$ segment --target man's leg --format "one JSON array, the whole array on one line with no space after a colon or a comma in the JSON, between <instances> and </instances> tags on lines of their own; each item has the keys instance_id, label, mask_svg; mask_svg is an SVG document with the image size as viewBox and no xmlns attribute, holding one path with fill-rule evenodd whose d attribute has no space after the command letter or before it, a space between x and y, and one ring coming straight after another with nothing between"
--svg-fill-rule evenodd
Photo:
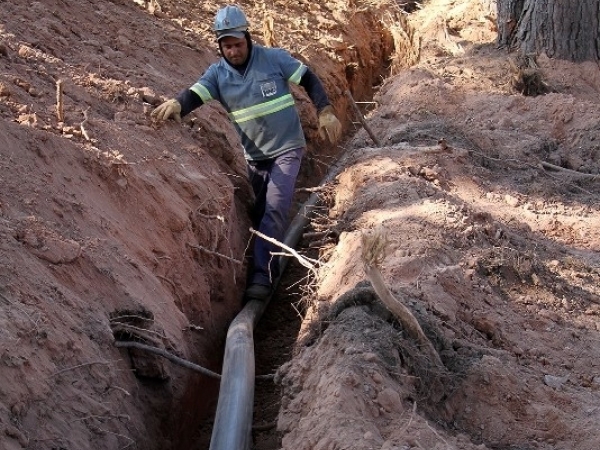
<instances>
[{"instance_id":1,"label":"man's leg","mask_svg":"<svg viewBox=\"0 0 600 450\"><path fill-rule=\"evenodd\" d=\"M294 190L302 159L303 149L299 148L288 152L275 159L269 171L269 175L266 180L267 184L264 207L264 212L258 231L269 237L282 241L288 224L288 217L293 198ZM254 270L250 283L270 287L272 283L279 275L279 258L271 255L272 252L277 252L281 250L278 246L267 241L257 236L255 240L253 253L254 261Z\"/></svg>"}]
</instances>

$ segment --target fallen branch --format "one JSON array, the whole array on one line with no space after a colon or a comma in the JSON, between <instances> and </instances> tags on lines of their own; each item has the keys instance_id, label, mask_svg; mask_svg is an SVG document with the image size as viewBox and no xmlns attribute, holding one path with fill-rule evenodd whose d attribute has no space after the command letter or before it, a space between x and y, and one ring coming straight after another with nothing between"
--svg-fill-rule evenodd
<instances>
[{"instance_id":1,"label":"fallen branch","mask_svg":"<svg viewBox=\"0 0 600 450\"><path fill-rule=\"evenodd\" d=\"M497 158L486 155L481 152L470 150L471 154L499 163L512 168L520 168L526 166L536 170L542 171L545 175L557 180L560 181L557 177L552 176L547 169L551 169L556 171L568 173L574 176L594 180L600 178L598 175L586 174L568 169L545 162L540 161L539 163L532 163L512 158ZM571 182L570 185L584 193L591 195L594 195L592 193Z\"/></svg>"},{"instance_id":2,"label":"fallen branch","mask_svg":"<svg viewBox=\"0 0 600 450\"><path fill-rule=\"evenodd\" d=\"M362 114L350 92L347 89L346 94L350 101L350 103L353 108L355 112L357 117L371 138L378 147L382 147L380 140L375 136L373 132L369 126L366 122Z\"/></svg>"},{"instance_id":3,"label":"fallen branch","mask_svg":"<svg viewBox=\"0 0 600 450\"><path fill-rule=\"evenodd\" d=\"M370 281L377 295L388 309L399 321L413 339L415 339L426 352L437 367L443 368L444 366L438 353L433 346L430 340L427 338L415 317L405 305L395 298L386 285L379 268L385 256L385 248L387 244L386 236L380 232L375 232L369 235L367 234L362 234L362 261L365 272Z\"/></svg>"},{"instance_id":4,"label":"fallen branch","mask_svg":"<svg viewBox=\"0 0 600 450\"><path fill-rule=\"evenodd\" d=\"M553 170L563 172L572 176L591 180L595 180L600 179L600 176L596 174L588 174L573 170L558 166L542 161L541 163L542 167Z\"/></svg>"},{"instance_id":5,"label":"fallen branch","mask_svg":"<svg viewBox=\"0 0 600 450\"><path fill-rule=\"evenodd\" d=\"M297 251L281 242L273 238L267 236L262 233L250 228L250 232L265 240L274 244L289 252L293 256L296 258L301 265L309 269L314 270L315 265L318 261L300 255Z\"/></svg>"},{"instance_id":6,"label":"fallen branch","mask_svg":"<svg viewBox=\"0 0 600 450\"><path fill-rule=\"evenodd\" d=\"M182 358L176 356L162 349L146 345L138 342L130 341L115 341L115 347L134 348L156 354L165 358L177 364L214 378L220 379L221 375L203 367Z\"/></svg>"}]
</instances>

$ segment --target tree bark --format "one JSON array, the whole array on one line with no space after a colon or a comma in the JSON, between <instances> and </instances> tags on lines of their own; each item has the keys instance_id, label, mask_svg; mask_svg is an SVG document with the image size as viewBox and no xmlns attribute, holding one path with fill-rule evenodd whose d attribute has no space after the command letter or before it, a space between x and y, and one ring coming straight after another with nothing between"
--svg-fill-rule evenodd
<instances>
[{"instance_id":1,"label":"tree bark","mask_svg":"<svg viewBox=\"0 0 600 450\"><path fill-rule=\"evenodd\" d=\"M497 0L498 34L498 47L514 50L519 49L525 53L539 54L544 53L549 57L570 60L578 62L589 60L596 61L600 59L600 0Z\"/></svg>"}]
</instances>

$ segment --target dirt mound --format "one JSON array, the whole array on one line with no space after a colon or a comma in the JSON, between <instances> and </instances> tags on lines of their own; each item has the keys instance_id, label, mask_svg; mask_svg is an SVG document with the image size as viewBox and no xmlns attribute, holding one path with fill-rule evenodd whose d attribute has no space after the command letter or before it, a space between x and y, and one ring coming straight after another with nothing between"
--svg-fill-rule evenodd
<instances>
[{"instance_id":1,"label":"dirt mound","mask_svg":"<svg viewBox=\"0 0 600 450\"><path fill-rule=\"evenodd\" d=\"M278 376L284 393L279 423L285 449L399 449L422 448L467 449L590 449L597 447L600 377L597 361L600 332L599 247L597 196L599 161L597 144L600 77L595 64L574 64L538 58L541 69L554 94L526 98L513 90L507 54L495 49L486 10L480 2L460 2L460 7L433 1L415 14L413 22L424 43L419 63L387 80L376 95L377 105L368 124L384 145L378 149L363 129L351 141L340 172L323 197L330 214L316 225L334 230L339 240L323 248L317 295L305 300L311 303L294 359L282 367ZM399 321L374 296L361 262L361 236L374 230L385 230L389 239L382 270L389 290L415 314L443 361L446 374L425 371L420 352ZM441 32L442 38L426 39Z\"/></svg>"}]
</instances>

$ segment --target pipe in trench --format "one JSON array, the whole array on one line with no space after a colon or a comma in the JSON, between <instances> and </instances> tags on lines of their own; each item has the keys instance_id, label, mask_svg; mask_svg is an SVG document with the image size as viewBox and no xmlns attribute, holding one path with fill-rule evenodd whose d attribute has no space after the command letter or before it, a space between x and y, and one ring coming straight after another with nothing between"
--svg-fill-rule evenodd
<instances>
[{"instance_id":1,"label":"pipe in trench","mask_svg":"<svg viewBox=\"0 0 600 450\"><path fill-rule=\"evenodd\" d=\"M209 450L249 450L251 446L251 434L253 414L255 370L253 331L271 298L267 301L250 300L231 323L227 333L219 395L217 407ZM320 199L314 192L302 206L287 230L283 243L293 249L298 242L306 225L308 224L314 208ZM323 185L334 179L338 172L340 166L339 159L330 169L328 173L319 186ZM281 273L283 273L289 260L288 258L280 258ZM276 287L282 275L274 282Z\"/></svg>"}]
</instances>

